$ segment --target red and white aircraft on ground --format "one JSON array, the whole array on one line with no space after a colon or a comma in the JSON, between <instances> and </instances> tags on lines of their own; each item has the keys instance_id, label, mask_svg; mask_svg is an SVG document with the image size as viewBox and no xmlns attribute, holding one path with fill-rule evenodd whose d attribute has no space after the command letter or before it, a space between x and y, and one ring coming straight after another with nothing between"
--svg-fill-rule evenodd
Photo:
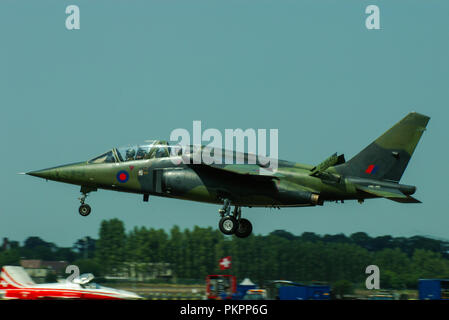
<instances>
[{"instance_id":1,"label":"red and white aircraft on ground","mask_svg":"<svg viewBox=\"0 0 449 320\"><path fill-rule=\"evenodd\" d=\"M0 297L7 299L27 299L31 300L38 299L98 299L111 300L138 299L143 298L132 292L105 287L99 285L91 282L94 277L92 274L83 274L72 281L65 280L61 282L55 283L36 284L29 276L22 267L14 266L5 266L1 269L0 278Z\"/></svg>"}]
</instances>

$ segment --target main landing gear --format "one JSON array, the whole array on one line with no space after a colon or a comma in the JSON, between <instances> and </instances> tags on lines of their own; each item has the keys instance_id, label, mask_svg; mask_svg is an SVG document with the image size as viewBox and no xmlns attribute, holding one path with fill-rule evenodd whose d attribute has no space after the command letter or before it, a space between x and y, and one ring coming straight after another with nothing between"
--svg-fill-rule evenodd
<instances>
[{"instance_id":1,"label":"main landing gear","mask_svg":"<svg viewBox=\"0 0 449 320\"><path fill-rule=\"evenodd\" d=\"M81 191L82 195L79 199L81 204L81 205L79 208L79 214L82 216L88 216L91 212L91 208L87 203L86 205L85 200L87 197L89 192L98 190L95 188L93 188L81 187L80 193Z\"/></svg>"},{"instance_id":2,"label":"main landing gear","mask_svg":"<svg viewBox=\"0 0 449 320\"><path fill-rule=\"evenodd\" d=\"M250 221L241 217L241 208L236 205L234 209L231 216L230 210L231 205L229 200L225 198L223 207L219 211L221 218L219 222L219 227L220 231L226 235L230 235L234 234L240 238L245 238L249 236L252 232L252 225Z\"/></svg>"}]
</instances>

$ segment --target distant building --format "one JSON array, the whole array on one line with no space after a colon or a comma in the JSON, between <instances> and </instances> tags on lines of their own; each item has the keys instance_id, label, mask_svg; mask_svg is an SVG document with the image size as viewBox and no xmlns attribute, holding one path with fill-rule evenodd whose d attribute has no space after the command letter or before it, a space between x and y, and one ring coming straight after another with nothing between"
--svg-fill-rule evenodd
<instances>
[{"instance_id":1,"label":"distant building","mask_svg":"<svg viewBox=\"0 0 449 320\"><path fill-rule=\"evenodd\" d=\"M46 267L54 272L58 274L65 273L65 270L68 265L68 262L64 261L42 261L42 265Z\"/></svg>"},{"instance_id":2,"label":"distant building","mask_svg":"<svg viewBox=\"0 0 449 320\"><path fill-rule=\"evenodd\" d=\"M20 263L23 268L28 269L38 269L42 267L42 260L26 259L28 260L20 260Z\"/></svg>"},{"instance_id":3,"label":"distant building","mask_svg":"<svg viewBox=\"0 0 449 320\"><path fill-rule=\"evenodd\" d=\"M125 262L123 268L119 271L114 272L105 276L106 279L114 279L140 281L145 281L159 279L170 279L174 276L171 268L171 264L162 262L156 263L132 262Z\"/></svg>"}]
</instances>

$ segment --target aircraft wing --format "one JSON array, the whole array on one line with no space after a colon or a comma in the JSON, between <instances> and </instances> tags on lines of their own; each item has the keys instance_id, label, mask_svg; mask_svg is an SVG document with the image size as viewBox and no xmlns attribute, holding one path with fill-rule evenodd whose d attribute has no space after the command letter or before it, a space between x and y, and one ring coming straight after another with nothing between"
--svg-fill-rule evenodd
<instances>
[{"instance_id":1,"label":"aircraft wing","mask_svg":"<svg viewBox=\"0 0 449 320\"><path fill-rule=\"evenodd\" d=\"M402 203L420 203L422 202L408 195L403 194L400 190L394 188L378 187L380 186L373 187L358 185L356 185L356 188L361 191L381 197L389 199L393 201L399 202Z\"/></svg>"},{"instance_id":2,"label":"aircraft wing","mask_svg":"<svg viewBox=\"0 0 449 320\"><path fill-rule=\"evenodd\" d=\"M212 164L211 167L218 169L224 170L235 173L248 175L265 176L277 178L284 176L281 174L260 166L256 164L222 164L224 165L216 164Z\"/></svg>"},{"instance_id":3,"label":"aircraft wing","mask_svg":"<svg viewBox=\"0 0 449 320\"><path fill-rule=\"evenodd\" d=\"M208 151L210 149L203 148L196 152L188 153L182 156L183 161L193 168L197 167L207 168L240 175L263 180L267 180L278 179L284 176L283 175L273 170L266 165L264 165L257 161L254 164L248 163L250 159L251 155L223 150L221 160L221 164L213 163L210 164L203 161L202 157L197 157L200 159L199 163L195 163L195 156L198 156L198 152L204 152L204 150ZM226 164L226 157L228 156L236 162L244 162L242 163L238 163ZM264 158L265 164L270 159ZM253 155L253 161L257 158ZM262 157L259 157L260 160Z\"/></svg>"},{"instance_id":4,"label":"aircraft wing","mask_svg":"<svg viewBox=\"0 0 449 320\"><path fill-rule=\"evenodd\" d=\"M199 164L188 164L193 168L197 167L205 168L211 170L216 170L225 173L235 174L242 177L246 177L257 180L265 180L267 181L275 179L275 180L279 180L283 175L279 173L270 171L267 169L262 168L256 164L208 164L203 163Z\"/></svg>"}]
</instances>

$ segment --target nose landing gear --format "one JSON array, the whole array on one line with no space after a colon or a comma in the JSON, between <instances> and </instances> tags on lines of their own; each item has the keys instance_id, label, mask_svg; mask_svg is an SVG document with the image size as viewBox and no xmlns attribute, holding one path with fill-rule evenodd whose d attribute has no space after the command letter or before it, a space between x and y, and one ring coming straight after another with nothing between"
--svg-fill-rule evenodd
<instances>
[{"instance_id":1,"label":"nose landing gear","mask_svg":"<svg viewBox=\"0 0 449 320\"><path fill-rule=\"evenodd\" d=\"M82 216L88 216L91 212L91 207L87 204L85 204L85 200L87 197L89 192L98 190L95 188L93 188L81 187L80 193L81 191L82 195L79 199L81 204L81 205L79 208L79 214Z\"/></svg>"},{"instance_id":2,"label":"nose landing gear","mask_svg":"<svg viewBox=\"0 0 449 320\"><path fill-rule=\"evenodd\" d=\"M234 234L240 238L245 238L249 236L252 232L252 225L250 221L241 217L241 208L236 205L234 209L231 216L230 209L231 204L229 200L225 198L223 207L219 211L221 218L219 222L219 227L220 231L226 235L230 235Z\"/></svg>"},{"instance_id":3,"label":"nose landing gear","mask_svg":"<svg viewBox=\"0 0 449 320\"><path fill-rule=\"evenodd\" d=\"M91 207L87 204L85 204L85 200L88 194L87 193L83 193L83 194L79 199L81 203L81 205L79 208L79 214L82 216L88 216L91 212Z\"/></svg>"}]
</instances>

